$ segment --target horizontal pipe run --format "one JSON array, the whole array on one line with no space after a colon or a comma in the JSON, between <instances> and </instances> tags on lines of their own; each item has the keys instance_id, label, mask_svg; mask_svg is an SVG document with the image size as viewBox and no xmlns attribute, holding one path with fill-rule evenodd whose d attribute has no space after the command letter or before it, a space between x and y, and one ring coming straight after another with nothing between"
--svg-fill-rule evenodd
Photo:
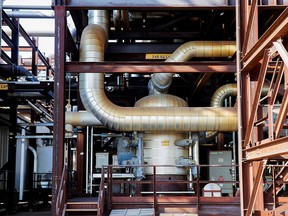
<instances>
[{"instance_id":1,"label":"horizontal pipe run","mask_svg":"<svg viewBox=\"0 0 288 216\"><path fill-rule=\"evenodd\" d=\"M124 131L212 131L237 131L237 111L235 108L193 107L121 107L114 104L108 99L104 91L104 73L82 73L79 77L79 89L82 102L87 111L91 112L104 126L113 130ZM99 25L90 22L90 23L83 31L80 44L80 62L102 62L104 59L104 52L107 39L107 27L106 22L101 21ZM222 46L234 47L233 43L227 42ZM104 18L100 11L94 11L99 14L100 20ZM92 18L96 21L97 14ZM231 52L227 51L224 56ZM221 52L217 56L222 55Z\"/></svg>"}]
</instances>

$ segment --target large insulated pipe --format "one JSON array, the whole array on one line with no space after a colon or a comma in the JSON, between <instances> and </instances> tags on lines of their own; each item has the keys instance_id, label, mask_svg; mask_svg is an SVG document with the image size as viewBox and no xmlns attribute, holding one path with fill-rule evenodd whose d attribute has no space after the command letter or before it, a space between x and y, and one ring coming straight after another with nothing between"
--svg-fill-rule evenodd
<instances>
[{"instance_id":1,"label":"large insulated pipe","mask_svg":"<svg viewBox=\"0 0 288 216\"><path fill-rule=\"evenodd\" d=\"M104 74L100 73L81 73L79 76L79 86L80 94L84 107L101 121L104 126L114 130L129 131L209 131L213 130L218 131L233 131L237 130L237 110L234 108L194 107L121 107L114 104L106 97L104 90ZM108 26L106 21L101 20L108 20L108 16L104 19L103 12L98 14L101 18L96 19L98 11L94 11L91 19L89 18L89 24L84 30L81 38L80 47L80 62L100 62L104 61L104 50L107 39Z\"/></svg>"},{"instance_id":2,"label":"large insulated pipe","mask_svg":"<svg viewBox=\"0 0 288 216\"><path fill-rule=\"evenodd\" d=\"M236 45L234 41L192 41L184 44L175 50L169 58L167 58L165 62L185 62L194 57L227 57L231 56L235 53L236 49ZM152 85L149 85L157 92L163 93L167 92L167 91L171 84L174 73L154 73L151 79ZM151 92L151 90L148 91Z\"/></svg>"},{"instance_id":3,"label":"large insulated pipe","mask_svg":"<svg viewBox=\"0 0 288 216\"><path fill-rule=\"evenodd\" d=\"M74 112L69 111L65 112L65 124L68 124L74 126L101 126L102 124L96 117L89 112L83 111L85 112Z\"/></svg>"}]
</instances>

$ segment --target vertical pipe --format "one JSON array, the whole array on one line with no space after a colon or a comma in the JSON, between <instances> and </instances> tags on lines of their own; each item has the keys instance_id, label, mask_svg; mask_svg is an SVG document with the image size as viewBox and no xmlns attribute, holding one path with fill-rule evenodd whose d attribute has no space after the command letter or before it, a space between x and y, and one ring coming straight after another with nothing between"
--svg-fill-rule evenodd
<instances>
[{"instance_id":1,"label":"vertical pipe","mask_svg":"<svg viewBox=\"0 0 288 216\"><path fill-rule=\"evenodd\" d=\"M193 159L195 160L195 164L198 165L199 165L199 137L198 133L193 133L192 138L194 141L195 139L195 142L193 146Z\"/></svg>"},{"instance_id":2,"label":"vertical pipe","mask_svg":"<svg viewBox=\"0 0 288 216\"><path fill-rule=\"evenodd\" d=\"M138 164L139 166L137 168L137 175L136 173L137 180L141 180L144 176L143 170L145 169L143 168L144 162L144 148L143 137L143 133L138 133L138 150L137 154L138 158Z\"/></svg>"},{"instance_id":3,"label":"vertical pipe","mask_svg":"<svg viewBox=\"0 0 288 216\"><path fill-rule=\"evenodd\" d=\"M87 126L86 129L86 173L85 175L86 179L85 177L86 182L85 187L86 194L88 194L89 180L88 169L89 171L89 156L88 158L89 154L89 126Z\"/></svg>"},{"instance_id":4,"label":"vertical pipe","mask_svg":"<svg viewBox=\"0 0 288 216\"><path fill-rule=\"evenodd\" d=\"M237 181L236 180L237 172L236 166L235 166L237 162L236 161L236 133L234 130L232 133L232 150L233 160L233 164L234 166L232 167L233 173L233 177L234 175L233 180ZM229 100L229 104L231 108L232 105L232 98L230 95Z\"/></svg>"},{"instance_id":5,"label":"vertical pipe","mask_svg":"<svg viewBox=\"0 0 288 216\"><path fill-rule=\"evenodd\" d=\"M89 193L92 194L92 190L93 176L93 126L91 127L90 138L90 164L89 179L90 179L89 184Z\"/></svg>"},{"instance_id":6,"label":"vertical pipe","mask_svg":"<svg viewBox=\"0 0 288 216\"><path fill-rule=\"evenodd\" d=\"M36 178L37 168L37 161L38 159L36 150L31 146L28 146L28 149L32 151L34 157L33 170L33 189L36 185L35 186L36 181L35 183Z\"/></svg>"},{"instance_id":7,"label":"vertical pipe","mask_svg":"<svg viewBox=\"0 0 288 216\"><path fill-rule=\"evenodd\" d=\"M193 189L193 182L192 184L193 177L193 173L192 171L193 167L190 167L189 170L189 182L190 180L189 186L189 190L192 191L193 191L194 187ZM193 161L193 148L191 143L189 146L188 152L189 162L192 161ZM191 132L189 132L189 139L192 139L191 134Z\"/></svg>"},{"instance_id":8,"label":"vertical pipe","mask_svg":"<svg viewBox=\"0 0 288 216\"><path fill-rule=\"evenodd\" d=\"M24 187L24 183L25 167L26 163L25 158L26 149L25 147L26 143L25 142L25 138L21 138L21 142L20 161L20 167L19 188L19 200L23 200ZM24 137L25 135L25 129L22 129L21 135Z\"/></svg>"}]
</instances>

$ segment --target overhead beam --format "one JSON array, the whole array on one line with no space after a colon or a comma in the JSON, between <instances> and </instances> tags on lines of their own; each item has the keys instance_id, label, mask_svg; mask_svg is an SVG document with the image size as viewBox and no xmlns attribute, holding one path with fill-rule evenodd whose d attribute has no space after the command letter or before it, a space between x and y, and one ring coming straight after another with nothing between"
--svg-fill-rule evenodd
<instances>
[{"instance_id":1,"label":"overhead beam","mask_svg":"<svg viewBox=\"0 0 288 216\"><path fill-rule=\"evenodd\" d=\"M228 1L224 0L212 0L214 1L204 0L201 1L197 0L160 0L162 1L148 0L137 1L131 0L119 0L115 1L99 0L95 1L87 0L71 0L67 1L66 8L73 8L77 7L78 8L85 9L89 8L91 9L95 8L100 9L140 9L151 10L156 8L159 9L169 9L173 10L178 9L183 9L188 10L192 7L199 7L199 9L203 9L203 7L213 8L226 7L228 6ZM234 4L233 7L231 5L231 9L234 8Z\"/></svg>"},{"instance_id":2,"label":"overhead beam","mask_svg":"<svg viewBox=\"0 0 288 216\"><path fill-rule=\"evenodd\" d=\"M288 154L287 141L288 143L288 137L285 137L274 140L270 141L271 140L265 140L260 142L259 145L244 150L245 153L246 151L246 156L245 160L251 161L254 160L259 160L269 157L267 158L271 158L277 156Z\"/></svg>"},{"instance_id":3,"label":"overhead beam","mask_svg":"<svg viewBox=\"0 0 288 216\"><path fill-rule=\"evenodd\" d=\"M280 38L287 35L288 33L288 6L275 21L266 32L262 35L258 41L247 53L242 59L243 66L242 71L243 72L248 72L252 69L260 63L258 62L262 59L264 52L264 50L272 46L272 42L276 41Z\"/></svg>"},{"instance_id":4,"label":"overhead beam","mask_svg":"<svg viewBox=\"0 0 288 216\"><path fill-rule=\"evenodd\" d=\"M205 72L210 73L236 73L236 63L232 62L223 63L225 62L218 63L204 62L188 62L184 63L166 62L93 62L70 62L65 64L65 69L66 73L160 73L201 73Z\"/></svg>"}]
</instances>

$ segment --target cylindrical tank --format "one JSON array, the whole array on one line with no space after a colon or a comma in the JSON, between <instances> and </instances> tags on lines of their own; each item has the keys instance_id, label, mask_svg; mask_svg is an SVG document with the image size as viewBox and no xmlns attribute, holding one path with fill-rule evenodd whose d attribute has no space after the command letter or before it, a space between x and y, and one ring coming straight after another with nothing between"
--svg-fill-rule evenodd
<instances>
[{"instance_id":1,"label":"cylindrical tank","mask_svg":"<svg viewBox=\"0 0 288 216\"><path fill-rule=\"evenodd\" d=\"M146 131L144 134L144 160L145 164L150 165L177 165L177 161L182 157L184 158L188 158L188 147L179 147L174 145L175 140L187 138L188 134L183 132L166 131L164 130L157 132L152 132ZM171 95L167 94L155 94L143 98L136 102L135 106L138 107L188 107L187 103L182 99L176 96ZM159 166L156 170L157 175L167 175L171 176L176 175L186 175L187 173L186 169L173 167L163 167ZM153 168L151 167L145 169L145 175L153 175ZM165 116L163 116L163 121L165 121ZM161 113L158 114L161 115Z\"/></svg>"},{"instance_id":2,"label":"cylindrical tank","mask_svg":"<svg viewBox=\"0 0 288 216\"><path fill-rule=\"evenodd\" d=\"M174 145L175 140L180 139L187 138L187 135L183 133L167 132L159 132L157 133L145 133L144 138L144 160L147 165L177 165L177 160L181 157L188 158L188 151L187 147L179 147ZM173 167L163 167L159 166L161 167L156 168L156 175L162 174L169 175L186 175L187 172L186 169ZM153 167L149 167L145 170L145 174L149 175L153 174Z\"/></svg>"}]
</instances>

